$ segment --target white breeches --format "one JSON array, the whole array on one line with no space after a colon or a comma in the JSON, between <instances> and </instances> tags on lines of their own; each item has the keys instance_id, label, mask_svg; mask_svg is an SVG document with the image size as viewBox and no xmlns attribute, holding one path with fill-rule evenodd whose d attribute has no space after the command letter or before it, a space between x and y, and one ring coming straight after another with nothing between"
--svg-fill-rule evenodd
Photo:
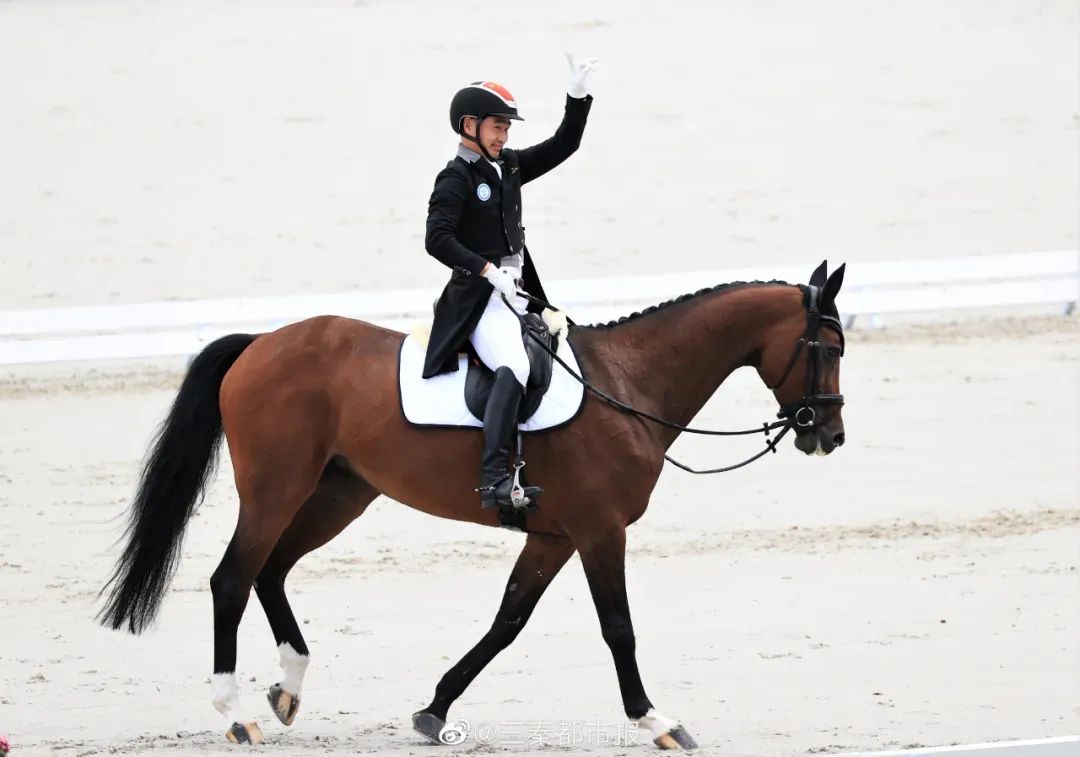
<instances>
[{"instance_id":1,"label":"white breeches","mask_svg":"<svg viewBox=\"0 0 1080 757\"><path fill-rule=\"evenodd\" d=\"M523 388L527 383L530 371L530 365L523 342L520 322L506 306L498 292L494 291L489 300L480 321L471 335L470 340L478 356L485 365L493 371L501 367L509 367ZM525 314L528 301L519 296L512 299L511 303L519 314Z\"/></svg>"}]
</instances>

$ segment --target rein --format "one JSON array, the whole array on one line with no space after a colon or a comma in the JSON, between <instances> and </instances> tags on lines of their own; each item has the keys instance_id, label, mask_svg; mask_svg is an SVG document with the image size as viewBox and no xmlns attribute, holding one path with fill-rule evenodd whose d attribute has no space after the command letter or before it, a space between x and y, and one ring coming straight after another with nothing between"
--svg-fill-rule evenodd
<instances>
[{"instance_id":1,"label":"rein","mask_svg":"<svg viewBox=\"0 0 1080 757\"><path fill-rule=\"evenodd\" d=\"M808 329L797 343L791 359L780 380L768 389L772 390L784 384L805 345L811 354L808 363L807 388L800 400L782 406L777 415L781 420L763 423L760 427L737 431L730 431L699 429L674 423L633 407L611 396L589 383L528 329L525 319L510 305L504 294L501 299L519 321L528 335L532 339L588 391L617 409L679 432L713 436L736 436L763 433L767 440L765 448L746 460L730 466L706 470L698 470L681 463L665 453L665 459L684 471L701 475L728 472L745 466L776 450L780 441L794 427L811 427L816 425L816 413L810 403L843 404L843 395L818 394L818 363L815 352L821 347L817 337L820 322L824 321L838 332L843 340L842 327L838 318L820 313L817 306L819 289L815 286L808 286ZM542 299L519 290L518 296L557 312L561 311ZM775 437L769 439L770 431L782 429Z\"/></svg>"}]
</instances>

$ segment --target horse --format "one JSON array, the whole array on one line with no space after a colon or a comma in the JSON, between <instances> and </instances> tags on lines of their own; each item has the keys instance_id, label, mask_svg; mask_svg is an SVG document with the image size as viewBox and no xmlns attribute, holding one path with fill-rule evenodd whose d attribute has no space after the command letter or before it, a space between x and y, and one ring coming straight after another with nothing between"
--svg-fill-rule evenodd
<instances>
[{"instance_id":1,"label":"horse","mask_svg":"<svg viewBox=\"0 0 1080 757\"><path fill-rule=\"evenodd\" d=\"M476 486L482 435L475 429L414 428L402 416L397 378L398 356L405 334L358 320L322 315L260 335L234 334L213 341L192 360L170 410L153 441L130 510L122 554L100 594L108 596L97 618L104 626L140 634L153 621L176 568L187 523L202 497L224 435L234 468L239 510L235 531L211 579L214 631L212 702L230 724L225 737L237 743L257 743L263 738L257 723L241 718L236 680L237 629L253 587L278 645L283 679L269 689L269 705L282 724L293 724L310 653L284 591L285 578L300 558L333 539L381 494L433 516L498 527L498 511L480 509ZM742 366L754 367L795 431L794 446L805 454L828 454L845 442L838 368L845 344L835 301L843 279L844 265L829 275L824 261L805 285L782 282L736 282L703 289L606 324L570 327L567 337L587 382L626 405L619 407L590 391L571 423L527 436L528 463L546 489L541 506L525 518L525 538L490 630L439 680L430 704L413 715L414 728L433 743L451 743L448 710L486 665L518 636L546 588L575 551L579 555L605 641L612 655L626 716L648 731L659 748L692 750L697 744L682 723L656 710L639 675L624 569L626 528L645 513L670 446L730 373Z\"/></svg>"}]
</instances>

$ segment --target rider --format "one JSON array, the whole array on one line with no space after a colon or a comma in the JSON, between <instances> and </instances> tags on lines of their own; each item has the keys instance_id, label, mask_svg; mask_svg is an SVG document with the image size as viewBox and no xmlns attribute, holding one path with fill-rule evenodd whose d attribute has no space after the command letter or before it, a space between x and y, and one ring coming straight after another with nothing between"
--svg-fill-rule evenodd
<instances>
[{"instance_id":1,"label":"rider","mask_svg":"<svg viewBox=\"0 0 1080 757\"><path fill-rule=\"evenodd\" d=\"M509 457L520 404L530 371L519 322L502 298L520 314L543 309L516 294L518 287L537 298L546 299L524 241L520 186L542 175L566 160L578 148L592 101L587 85L588 76L595 66L595 59L577 61L567 52L571 73L563 120L552 137L532 147L516 150L505 148L512 120L523 120L508 89L492 81L475 82L455 93L450 106L450 124L460 138L456 156L438 175L429 202L425 245L428 253L454 270L438 301L422 377L427 378L458 369L458 354L469 341L481 361L496 374L484 415L484 441L480 491L482 508L512 506ZM542 490L538 487L526 487L526 497L534 502Z\"/></svg>"}]
</instances>

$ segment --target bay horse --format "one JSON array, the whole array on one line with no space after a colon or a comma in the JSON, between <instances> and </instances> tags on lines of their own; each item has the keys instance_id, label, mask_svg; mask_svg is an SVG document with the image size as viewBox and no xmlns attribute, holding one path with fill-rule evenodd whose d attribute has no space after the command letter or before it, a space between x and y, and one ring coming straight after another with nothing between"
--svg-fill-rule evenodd
<instances>
[{"instance_id":1,"label":"bay horse","mask_svg":"<svg viewBox=\"0 0 1080 757\"><path fill-rule=\"evenodd\" d=\"M482 438L477 429L427 429L410 426L402 416L397 375L402 333L357 320L322 315L260 335L233 334L211 343L191 362L173 404L152 445L130 512L123 553L102 592L109 594L98 618L105 626L140 633L154 620L179 560L185 528L201 498L224 434L234 469L240 510L235 532L210 580L214 621L213 704L230 722L227 739L254 744L262 739L258 726L241 715L236 680L237 629L253 586L278 644L284 677L268 694L274 714L288 726L296 716L309 651L283 589L287 574L301 557L331 540L382 494L431 515L497 527L499 513L481 508L475 491ZM526 536L490 630L438 683L431 703L413 716L414 728L433 742L451 743L448 710L482 669L517 637L548 585L575 551L580 556L605 641L613 657L625 712L663 748L696 747L684 726L654 709L639 674L624 572L625 529L644 514L670 446L728 375L741 366L754 367L792 423L796 448L805 453L829 453L844 442L838 374L844 339L834 300L843 281L843 265L827 278L823 261L806 286L775 282L730 283L687 295L605 325L571 327L567 337L586 379L604 392L675 427L656 424L587 393L578 416L567 425L526 436L529 466L546 489L539 511L526 517Z\"/></svg>"}]
</instances>

